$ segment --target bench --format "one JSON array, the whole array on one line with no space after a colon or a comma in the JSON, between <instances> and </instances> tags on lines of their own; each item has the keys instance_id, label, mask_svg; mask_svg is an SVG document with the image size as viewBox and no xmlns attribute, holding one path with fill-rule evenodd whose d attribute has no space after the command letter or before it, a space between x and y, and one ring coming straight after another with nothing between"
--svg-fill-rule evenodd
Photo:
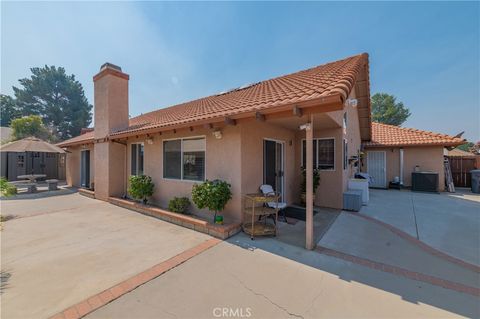
<instances>
[{"instance_id":1,"label":"bench","mask_svg":"<svg viewBox=\"0 0 480 319\"><path fill-rule=\"evenodd\" d=\"M48 190L50 191L54 190L58 190L58 180L56 179L48 179L50 180L46 180L46 182L48 185Z\"/></svg>"},{"instance_id":2,"label":"bench","mask_svg":"<svg viewBox=\"0 0 480 319\"><path fill-rule=\"evenodd\" d=\"M37 190L36 183L19 183L15 185L18 188L27 188L27 192L30 193L35 193Z\"/></svg>"}]
</instances>

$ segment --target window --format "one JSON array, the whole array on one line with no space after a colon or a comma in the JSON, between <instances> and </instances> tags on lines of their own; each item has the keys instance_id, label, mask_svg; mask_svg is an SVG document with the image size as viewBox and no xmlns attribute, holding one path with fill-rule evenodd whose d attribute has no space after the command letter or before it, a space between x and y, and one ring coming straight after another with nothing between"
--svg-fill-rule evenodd
<instances>
[{"instance_id":1,"label":"window","mask_svg":"<svg viewBox=\"0 0 480 319\"><path fill-rule=\"evenodd\" d=\"M343 139L343 168L344 170L347 169L348 159L348 143L346 139Z\"/></svg>"},{"instance_id":2,"label":"window","mask_svg":"<svg viewBox=\"0 0 480 319\"><path fill-rule=\"evenodd\" d=\"M22 168L24 167L25 159L24 155L18 155L17 160L17 166L18 168Z\"/></svg>"},{"instance_id":3,"label":"window","mask_svg":"<svg viewBox=\"0 0 480 319\"><path fill-rule=\"evenodd\" d=\"M144 173L144 146L143 142L138 144L132 144L131 147L131 175L143 175Z\"/></svg>"},{"instance_id":4,"label":"window","mask_svg":"<svg viewBox=\"0 0 480 319\"><path fill-rule=\"evenodd\" d=\"M163 141L164 178L180 179L184 180L201 181L205 180L205 138L201 138L183 139Z\"/></svg>"},{"instance_id":5,"label":"window","mask_svg":"<svg viewBox=\"0 0 480 319\"><path fill-rule=\"evenodd\" d=\"M320 138L318 139L313 139L313 162L314 168L322 170L334 170L335 168L334 162L335 158L335 140L332 138ZM302 167L306 167L306 142L304 139L302 142Z\"/></svg>"}]
</instances>

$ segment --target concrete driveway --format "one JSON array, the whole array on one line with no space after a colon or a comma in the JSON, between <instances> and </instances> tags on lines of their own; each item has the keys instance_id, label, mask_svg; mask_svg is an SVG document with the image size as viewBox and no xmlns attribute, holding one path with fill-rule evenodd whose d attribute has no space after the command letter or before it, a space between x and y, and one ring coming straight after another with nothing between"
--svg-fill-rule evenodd
<instances>
[{"instance_id":1,"label":"concrete driveway","mask_svg":"<svg viewBox=\"0 0 480 319\"><path fill-rule=\"evenodd\" d=\"M1 201L1 215L14 215L18 218L6 222L1 233L1 261L2 277L1 318L47 318L72 305L119 283L210 238L209 236L102 202L84 197L76 193L52 197Z\"/></svg>"},{"instance_id":2,"label":"concrete driveway","mask_svg":"<svg viewBox=\"0 0 480 319\"><path fill-rule=\"evenodd\" d=\"M476 297L383 272L286 244L271 238L260 238L253 241L241 233L223 242L103 307L87 316L88 319L129 318L263 318L431 318L478 317L480 313Z\"/></svg>"},{"instance_id":3,"label":"concrete driveway","mask_svg":"<svg viewBox=\"0 0 480 319\"><path fill-rule=\"evenodd\" d=\"M392 190L382 190L370 189L370 201L368 206L362 206L361 213L389 224L407 233L425 243L449 255L473 264L480 265L480 194L474 194L465 189L457 189L457 193L443 193L439 194Z\"/></svg>"}]
</instances>

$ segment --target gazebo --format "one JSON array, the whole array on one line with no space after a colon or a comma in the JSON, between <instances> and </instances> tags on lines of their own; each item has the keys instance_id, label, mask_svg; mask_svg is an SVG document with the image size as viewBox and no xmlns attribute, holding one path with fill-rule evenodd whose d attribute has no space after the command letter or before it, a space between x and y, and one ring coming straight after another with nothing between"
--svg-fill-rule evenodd
<instances>
[{"instance_id":1,"label":"gazebo","mask_svg":"<svg viewBox=\"0 0 480 319\"><path fill-rule=\"evenodd\" d=\"M61 180L65 179L65 151L61 148L35 137L28 137L23 139L11 142L1 146L0 149L1 158L0 167L1 176L5 177L10 181L18 180L17 176L28 174L45 174L47 179L57 179Z\"/></svg>"}]
</instances>

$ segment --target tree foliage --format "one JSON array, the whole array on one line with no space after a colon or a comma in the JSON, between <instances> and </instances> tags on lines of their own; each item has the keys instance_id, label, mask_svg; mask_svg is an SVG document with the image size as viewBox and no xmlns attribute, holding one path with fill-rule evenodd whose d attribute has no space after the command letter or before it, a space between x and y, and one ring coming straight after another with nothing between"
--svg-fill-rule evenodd
<instances>
[{"instance_id":1,"label":"tree foliage","mask_svg":"<svg viewBox=\"0 0 480 319\"><path fill-rule=\"evenodd\" d=\"M150 176L142 175L138 175L136 176L130 176L129 180L130 184L130 189L129 187L128 192L133 198L143 200L143 203L146 204L148 197L153 196L154 184Z\"/></svg>"},{"instance_id":2,"label":"tree foliage","mask_svg":"<svg viewBox=\"0 0 480 319\"><path fill-rule=\"evenodd\" d=\"M11 121L12 135L14 140L22 139L27 137L34 136L43 140L56 141L52 135L44 125L40 116L36 115L27 116L18 118Z\"/></svg>"},{"instance_id":3,"label":"tree foliage","mask_svg":"<svg viewBox=\"0 0 480 319\"><path fill-rule=\"evenodd\" d=\"M397 102L396 97L392 95L384 93L377 93L371 97L372 119L373 121L382 123L387 124L399 126L405 122L411 114L408 108L404 106L403 102Z\"/></svg>"},{"instance_id":4,"label":"tree foliage","mask_svg":"<svg viewBox=\"0 0 480 319\"><path fill-rule=\"evenodd\" d=\"M3 127L9 126L12 120L22 115L16 104L16 100L11 97L7 95L1 94L0 95L0 126L5 126Z\"/></svg>"},{"instance_id":5,"label":"tree foliage","mask_svg":"<svg viewBox=\"0 0 480 319\"><path fill-rule=\"evenodd\" d=\"M63 67L46 66L42 68L31 68L32 76L29 78L20 79L21 88L13 87L16 100L16 104L22 115L37 115L41 116L44 124L53 130L55 135L62 140L67 139L80 134L81 128L86 127L91 123L91 112L92 108L85 96L82 85L76 80L74 75L67 75Z\"/></svg>"},{"instance_id":6,"label":"tree foliage","mask_svg":"<svg viewBox=\"0 0 480 319\"><path fill-rule=\"evenodd\" d=\"M474 143L470 142L465 142L467 143L457 146L457 149L459 149L463 151L470 152L471 152L475 145Z\"/></svg>"},{"instance_id":7,"label":"tree foliage","mask_svg":"<svg viewBox=\"0 0 480 319\"><path fill-rule=\"evenodd\" d=\"M224 181L218 180L211 181L207 180L201 184L195 184L192 189L192 199L196 206L200 209L206 208L210 210L215 212L214 219L215 223L215 218L218 212L223 210L227 203L232 197L231 189L231 185Z\"/></svg>"}]
</instances>

